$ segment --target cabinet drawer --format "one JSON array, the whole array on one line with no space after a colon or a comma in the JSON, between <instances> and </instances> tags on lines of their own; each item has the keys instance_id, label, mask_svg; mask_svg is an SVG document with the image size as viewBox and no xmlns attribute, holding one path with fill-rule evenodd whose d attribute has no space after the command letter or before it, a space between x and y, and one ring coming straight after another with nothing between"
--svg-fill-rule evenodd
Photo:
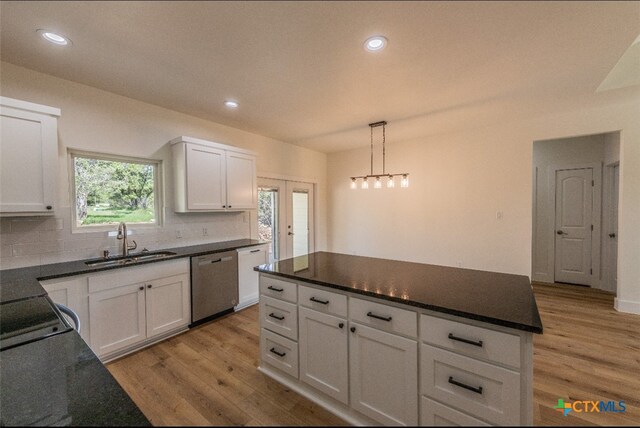
<instances>
[{"instance_id":1,"label":"cabinet drawer","mask_svg":"<svg viewBox=\"0 0 640 428\"><path fill-rule=\"evenodd\" d=\"M434 347L422 343L421 348L421 393L472 415L500 425L520 425L520 377L518 373Z\"/></svg>"},{"instance_id":2,"label":"cabinet drawer","mask_svg":"<svg viewBox=\"0 0 640 428\"><path fill-rule=\"evenodd\" d=\"M349 298L349 315L350 319L376 328L413 337L417 337L417 315L415 312L356 298Z\"/></svg>"},{"instance_id":3,"label":"cabinet drawer","mask_svg":"<svg viewBox=\"0 0 640 428\"><path fill-rule=\"evenodd\" d=\"M260 293L264 295L295 303L297 303L297 285L294 283L262 275L260 277Z\"/></svg>"},{"instance_id":4,"label":"cabinet drawer","mask_svg":"<svg viewBox=\"0 0 640 428\"><path fill-rule=\"evenodd\" d=\"M127 285L145 282L160 278L183 274L188 274L190 271L190 263L188 258L181 258L181 259L152 263L139 266L135 266L123 268L92 274L88 278L88 285L89 293L91 293Z\"/></svg>"},{"instance_id":5,"label":"cabinet drawer","mask_svg":"<svg viewBox=\"0 0 640 428\"><path fill-rule=\"evenodd\" d=\"M265 328L294 340L297 341L298 330L297 307L296 305L271 298L267 296L261 296L260 301L260 307L261 327Z\"/></svg>"},{"instance_id":6,"label":"cabinet drawer","mask_svg":"<svg viewBox=\"0 0 640 428\"><path fill-rule=\"evenodd\" d=\"M474 418L459 411L429 399L429 398L422 396L421 399L421 426L490 426L490 425L478 419Z\"/></svg>"},{"instance_id":7,"label":"cabinet drawer","mask_svg":"<svg viewBox=\"0 0 640 428\"><path fill-rule=\"evenodd\" d=\"M510 334L487 329L458 322L426 315L420 315L420 338L425 342L476 358L482 359L518 368L520 367L520 336Z\"/></svg>"},{"instance_id":8,"label":"cabinet drawer","mask_svg":"<svg viewBox=\"0 0 640 428\"><path fill-rule=\"evenodd\" d=\"M263 328L260 335L261 349L261 360L271 365L298 379L298 345L297 343L273 333Z\"/></svg>"},{"instance_id":9,"label":"cabinet drawer","mask_svg":"<svg viewBox=\"0 0 640 428\"><path fill-rule=\"evenodd\" d=\"M347 314L347 296L327 291L304 286L300 285L299 288L299 305L307 307L322 312L346 318Z\"/></svg>"}]
</instances>

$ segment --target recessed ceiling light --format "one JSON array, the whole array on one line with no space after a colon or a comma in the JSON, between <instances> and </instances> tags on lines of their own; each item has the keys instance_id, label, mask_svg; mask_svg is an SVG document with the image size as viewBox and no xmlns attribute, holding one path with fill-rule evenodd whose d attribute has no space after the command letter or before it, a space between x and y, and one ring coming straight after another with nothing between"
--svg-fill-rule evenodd
<instances>
[{"instance_id":1,"label":"recessed ceiling light","mask_svg":"<svg viewBox=\"0 0 640 428\"><path fill-rule=\"evenodd\" d=\"M224 102L224 104L225 106L231 109L234 109L238 107L239 105L236 101L228 100Z\"/></svg>"},{"instance_id":2,"label":"recessed ceiling light","mask_svg":"<svg viewBox=\"0 0 640 428\"><path fill-rule=\"evenodd\" d=\"M374 36L367 39L364 44L365 49L372 52L379 51L383 49L387 44L387 39L383 36Z\"/></svg>"},{"instance_id":3,"label":"recessed ceiling light","mask_svg":"<svg viewBox=\"0 0 640 428\"><path fill-rule=\"evenodd\" d=\"M40 29L36 31L43 37L43 38L49 42L58 45L65 46L71 44L71 40L61 35L51 31Z\"/></svg>"}]
</instances>

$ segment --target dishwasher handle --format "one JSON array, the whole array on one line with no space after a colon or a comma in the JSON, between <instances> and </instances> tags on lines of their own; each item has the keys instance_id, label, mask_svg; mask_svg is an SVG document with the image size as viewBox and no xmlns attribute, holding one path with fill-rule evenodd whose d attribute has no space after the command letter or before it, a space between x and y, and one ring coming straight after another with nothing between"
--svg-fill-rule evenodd
<instances>
[{"instance_id":1,"label":"dishwasher handle","mask_svg":"<svg viewBox=\"0 0 640 428\"><path fill-rule=\"evenodd\" d=\"M210 260L201 260L198 262L198 266L204 266L210 264L218 263L221 262L225 262L233 260L233 257L229 256L225 257L223 257L218 259Z\"/></svg>"}]
</instances>

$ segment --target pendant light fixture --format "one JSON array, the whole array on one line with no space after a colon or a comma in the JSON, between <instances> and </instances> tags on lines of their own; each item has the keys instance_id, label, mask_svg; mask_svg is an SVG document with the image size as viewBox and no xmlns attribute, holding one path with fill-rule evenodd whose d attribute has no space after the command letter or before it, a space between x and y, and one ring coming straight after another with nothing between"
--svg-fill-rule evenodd
<instances>
[{"instance_id":1,"label":"pendant light fixture","mask_svg":"<svg viewBox=\"0 0 640 428\"><path fill-rule=\"evenodd\" d=\"M381 189L386 181L386 188L395 188L395 176L401 176L400 185L401 188L407 188L409 185L408 173L386 173L386 149L385 145L386 141L386 121L378 121L380 122L370 123L369 125L371 129L371 165L370 174L362 176L354 176L350 177L351 181L351 189L358 189L358 180L362 180L361 185L361 189L369 189L369 182L373 182L373 189ZM373 151L373 140L374 128L382 126L382 173L378 174L373 174L373 160L374 156Z\"/></svg>"}]
</instances>

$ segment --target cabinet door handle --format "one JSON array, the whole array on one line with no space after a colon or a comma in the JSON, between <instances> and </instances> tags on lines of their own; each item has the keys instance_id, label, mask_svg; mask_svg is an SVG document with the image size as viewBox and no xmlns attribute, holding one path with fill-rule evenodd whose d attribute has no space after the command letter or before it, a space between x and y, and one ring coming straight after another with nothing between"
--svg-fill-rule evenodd
<instances>
[{"instance_id":1,"label":"cabinet door handle","mask_svg":"<svg viewBox=\"0 0 640 428\"><path fill-rule=\"evenodd\" d=\"M50 205L46 206L47 211L48 210L52 210L50 209L54 208Z\"/></svg>"},{"instance_id":2,"label":"cabinet door handle","mask_svg":"<svg viewBox=\"0 0 640 428\"><path fill-rule=\"evenodd\" d=\"M272 353L282 358L283 357L287 354L284 352L278 352L275 348L271 348L270 351Z\"/></svg>"},{"instance_id":3,"label":"cabinet door handle","mask_svg":"<svg viewBox=\"0 0 640 428\"><path fill-rule=\"evenodd\" d=\"M338 324L338 326L341 330L344 326L344 322L343 324L342 322Z\"/></svg>"},{"instance_id":4,"label":"cabinet door handle","mask_svg":"<svg viewBox=\"0 0 640 428\"><path fill-rule=\"evenodd\" d=\"M278 288L271 286L266 287L270 290L278 292L281 292L285 289L281 288Z\"/></svg>"},{"instance_id":5,"label":"cabinet door handle","mask_svg":"<svg viewBox=\"0 0 640 428\"><path fill-rule=\"evenodd\" d=\"M147 287L147 288L151 289L149 288L152 288L152 284L148 284Z\"/></svg>"},{"instance_id":6,"label":"cabinet door handle","mask_svg":"<svg viewBox=\"0 0 640 428\"><path fill-rule=\"evenodd\" d=\"M454 335L452 334L454 333L449 333L448 336L449 339L461 342L475 346L479 347L483 347L483 342L482 340L476 341L471 340L458 337Z\"/></svg>"},{"instance_id":7,"label":"cabinet door handle","mask_svg":"<svg viewBox=\"0 0 640 428\"><path fill-rule=\"evenodd\" d=\"M309 300L313 302L319 303L325 305L329 304L329 302L327 299L326 301L317 299L315 297L311 297Z\"/></svg>"},{"instance_id":8,"label":"cabinet door handle","mask_svg":"<svg viewBox=\"0 0 640 428\"><path fill-rule=\"evenodd\" d=\"M281 321L285 319L285 317L283 316L278 316L273 313L270 313L268 316Z\"/></svg>"},{"instance_id":9,"label":"cabinet door handle","mask_svg":"<svg viewBox=\"0 0 640 428\"><path fill-rule=\"evenodd\" d=\"M251 250L250 253L256 253L261 251L261 249L257 249L255 250Z\"/></svg>"},{"instance_id":10,"label":"cabinet door handle","mask_svg":"<svg viewBox=\"0 0 640 428\"><path fill-rule=\"evenodd\" d=\"M393 319L392 318L391 316L386 317L377 315L372 313L373 312L368 312L367 315L369 317L389 322Z\"/></svg>"},{"instance_id":11,"label":"cabinet door handle","mask_svg":"<svg viewBox=\"0 0 640 428\"><path fill-rule=\"evenodd\" d=\"M356 327L351 327L350 330L352 333L355 333L356 329Z\"/></svg>"},{"instance_id":12,"label":"cabinet door handle","mask_svg":"<svg viewBox=\"0 0 640 428\"><path fill-rule=\"evenodd\" d=\"M476 387L470 386L461 382L454 380L452 376L449 376L448 382L459 387L463 388L476 393L482 395L483 391L483 390L482 386Z\"/></svg>"},{"instance_id":13,"label":"cabinet door handle","mask_svg":"<svg viewBox=\"0 0 640 428\"><path fill-rule=\"evenodd\" d=\"M144 286L140 286L139 289L141 291L145 290L144 289Z\"/></svg>"}]
</instances>

